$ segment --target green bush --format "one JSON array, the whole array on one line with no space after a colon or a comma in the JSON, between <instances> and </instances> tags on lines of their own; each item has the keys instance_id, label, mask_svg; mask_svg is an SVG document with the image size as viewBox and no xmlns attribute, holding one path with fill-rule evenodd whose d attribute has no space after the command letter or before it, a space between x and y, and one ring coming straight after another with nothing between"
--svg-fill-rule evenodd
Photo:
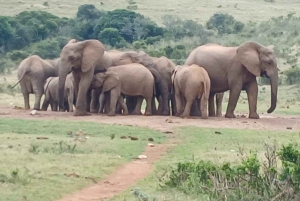
<instances>
[{"instance_id":1,"label":"green bush","mask_svg":"<svg viewBox=\"0 0 300 201\"><path fill-rule=\"evenodd\" d=\"M210 18L206 24L206 26L208 29L212 29L217 31L219 35L226 34L235 34L241 32L244 27L244 24L241 22L235 20L234 17L228 14L218 13L216 13Z\"/></svg>"},{"instance_id":2,"label":"green bush","mask_svg":"<svg viewBox=\"0 0 300 201\"><path fill-rule=\"evenodd\" d=\"M102 42L109 45L114 46L115 46L119 43L120 43L125 40L124 39L119 33L118 29L112 28L106 28L100 32L99 35L98 39Z\"/></svg>"},{"instance_id":3,"label":"green bush","mask_svg":"<svg viewBox=\"0 0 300 201\"><path fill-rule=\"evenodd\" d=\"M22 60L29 56L29 53L21 50L15 50L17 51L13 51L8 54L9 58L14 61Z\"/></svg>"},{"instance_id":4,"label":"green bush","mask_svg":"<svg viewBox=\"0 0 300 201\"><path fill-rule=\"evenodd\" d=\"M298 67L293 67L295 68L291 68L285 71L284 70L284 74L286 75L286 80L288 84L294 84L300 81L300 68Z\"/></svg>"},{"instance_id":5,"label":"green bush","mask_svg":"<svg viewBox=\"0 0 300 201\"><path fill-rule=\"evenodd\" d=\"M265 144L265 153L266 161L262 163L255 152L250 152L250 155L242 160L240 164L234 165L227 163L220 165L215 165L208 161L195 161L179 163L166 174L162 179L163 183L162 186L176 188L189 195L208 194L212 200L223 200L226 196L226 200L287 200L298 200L300 195L299 193L300 181L300 146L291 144L284 146L278 151L275 144L271 145ZM282 167L278 167L278 162L279 158L282 162Z\"/></svg>"}]
</instances>

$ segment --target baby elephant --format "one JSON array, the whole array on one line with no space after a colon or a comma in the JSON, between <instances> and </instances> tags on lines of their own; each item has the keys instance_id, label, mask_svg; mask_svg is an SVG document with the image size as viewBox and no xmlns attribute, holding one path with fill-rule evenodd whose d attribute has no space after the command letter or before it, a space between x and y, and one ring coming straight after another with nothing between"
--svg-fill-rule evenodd
<instances>
[{"instance_id":1,"label":"baby elephant","mask_svg":"<svg viewBox=\"0 0 300 201\"><path fill-rule=\"evenodd\" d=\"M46 111L49 105L50 104L52 111L58 111L58 98L59 98L58 94L58 90L59 78L57 77L51 77L46 80L46 81L44 85L44 90L45 96L44 101L42 105L42 111ZM74 92L73 76L71 72L70 74L68 74L66 78L65 89L64 95L65 95L64 99L65 107L66 108L68 112L73 112Z\"/></svg>"},{"instance_id":2,"label":"baby elephant","mask_svg":"<svg viewBox=\"0 0 300 201\"><path fill-rule=\"evenodd\" d=\"M193 64L194 65L188 66L176 66L172 76L172 80L175 93L176 108L177 110L176 116L186 117L190 116L190 112L192 104L196 99L200 99L200 105L202 116L202 118L208 118L208 110L207 106L210 92L210 79L206 70L203 68ZM182 112L183 107L185 107L183 113Z\"/></svg>"},{"instance_id":3,"label":"baby elephant","mask_svg":"<svg viewBox=\"0 0 300 201\"><path fill-rule=\"evenodd\" d=\"M123 98L121 95L135 96L139 97L134 111L130 114L140 114L142 102L145 97L146 101L146 108L145 115L151 115L151 105L153 97L154 91L154 78L151 73L147 68L140 64L134 63L130 64L122 65L108 68L106 72L102 73L97 73L94 77L92 83L91 88L98 88L103 86L103 91L106 97L106 100L111 100L106 102L106 104L109 104L109 116L115 115L117 100L121 106L124 111L124 114L128 114L128 110ZM110 92L110 97L107 97L107 92Z\"/></svg>"}]
</instances>

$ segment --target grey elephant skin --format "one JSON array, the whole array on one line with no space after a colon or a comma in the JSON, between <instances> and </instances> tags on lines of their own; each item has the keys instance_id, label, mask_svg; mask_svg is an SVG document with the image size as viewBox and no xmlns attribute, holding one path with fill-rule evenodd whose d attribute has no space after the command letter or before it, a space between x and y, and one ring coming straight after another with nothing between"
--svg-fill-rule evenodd
<instances>
[{"instance_id":1,"label":"grey elephant skin","mask_svg":"<svg viewBox=\"0 0 300 201\"><path fill-rule=\"evenodd\" d=\"M103 87L103 91L105 95L109 95L109 93L105 93L110 91L110 98L106 98L106 100L110 100L109 115L115 115L116 104L118 100L122 107L126 111L123 113L127 114L128 112L126 105L123 105L123 98L120 94L134 97L138 97L138 100L134 110L131 114L139 115L141 111L141 107L144 97L146 101L146 106L145 115L152 115L152 107L153 96L155 93L155 83L154 78L149 70L142 65L135 63L131 64L110 67L107 71L103 73L99 73L94 76L94 80L92 83L92 87Z\"/></svg>"},{"instance_id":2,"label":"grey elephant skin","mask_svg":"<svg viewBox=\"0 0 300 201\"><path fill-rule=\"evenodd\" d=\"M270 48L257 43L249 41L251 42L246 42L237 47L226 47L216 44L209 44L198 47L191 52L188 57L185 64L188 65L196 64L203 67L208 73L211 80L211 92L209 102L209 107L213 106L213 100L212 98L215 93L220 93L229 90L229 100L225 116L227 118L235 118L234 111L236 107L241 90L246 90L248 98L249 108L249 118L259 119L257 112L257 103L258 87L256 77L265 76L270 79L271 87L271 105L267 112L271 113L275 110L277 101L278 75L277 60L274 51Z\"/></svg>"},{"instance_id":3,"label":"grey elephant skin","mask_svg":"<svg viewBox=\"0 0 300 201\"><path fill-rule=\"evenodd\" d=\"M29 94L35 94L35 98L34 109L36 110L40 110L40 106L41 98L44 93L44 84L47 78L54 77L58 76L58 74L60 63L60 59L49 60L45 60L36 55L32 55L23 60L18 67L18 77L19 81L13 87L20 83L21 89L24 99L24 104L26 110L30 109L29 98Z\"/></svg>"},{"instance_id":4,"label":"grey elephant skin","mask_svg":"<svg viewBox=\"0 0 300 201\"><path fill-rule=\"evenodd\" d=\"M94 73L103 70L101 67L102 59L105 51L105 47L100 41L96 40L87 40L79 42L74 40L70 40L63 48L60 55L61 61L61 68L59 68L59 111L65 111L64 106L64 99L65 81L68 73L72 72L74 80L74 87L76 99L76 107L74 112L74 116L82 116L87 115L87 111L89 107L87 98L88 92L90 88Z\"/></svg>"},{"instance_id":5,"label":"grey elephant skin","mask_svg":"<svg viewBox=\"0 0 300 201\"><path fill-rule=\"evenodd\" d=\"M43 111L47 111L49 104L50 104L52 111L58 111L59 97L58 92L59 78L57 77L51 77L46 80L46 82L44 86L45 95L41 110ZM66 79L64 95L64 105L68 112L73 112L73 108L74 96L74 89L73 76L71 73L67 75Z\"/></svg>"},{"instance_id":6,"label":"grey elephant skin","mask_svg":"<svg viewBox=\"0 0 300 201\"><path fill-rule=\"evenodd\" d=\"M190 66L176 66L175 70L172 76L172 81L174 86L176 105L176 112L177 110L176 116L186 117L190 116L191 107L193 102L197 99L201 100L200 101L201 114L202 118L207 119L208 117L208 102L210 91L210 87L211 85L209 76L205 69L194 64Z\"/></svg>"},{"instance_id":7,"label":"grey elephant skin","mask_svg":"<svg viewBox=\"0 0 300 201\"><path fill-rule=\"evenodd\" d=\"M152 106L152 112L161 115L170 115L170 109L169 102L171 98L171 85L172 87L171 77L172 73L175 68L175 64L169 59L163 56L159 58L153 57L150 56L143 51L129 51L123 52L116 50L110 50L108 52L112 60L112 64L113 66L133 63L137 63L141 64L150 70L155 79L156 91L156 96L159 103L158 111L155 110L155 105ZM129 112L133 111L135 107L136 101L131 97L127 97L128 101L126 100Z\"/></svg>"}]
</instances>

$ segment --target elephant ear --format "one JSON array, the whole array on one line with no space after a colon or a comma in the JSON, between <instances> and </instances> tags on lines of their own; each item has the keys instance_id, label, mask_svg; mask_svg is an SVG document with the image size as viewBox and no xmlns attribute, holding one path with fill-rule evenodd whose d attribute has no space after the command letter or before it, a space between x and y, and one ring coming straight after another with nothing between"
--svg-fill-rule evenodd
<instances>
[{"instance_id":1,"label":"elephant ear","mask_svg":"<svg viewBox=\"0 0 300 201\"><path fill-rule=\"evenodd\" d=\"M119 83L120 82L118 74L113 72L108 72L104 74L106 75L106 76L103 86L103 92L106 92L117 86Z\"/></svg>"},{"instance_id":2,"label":"elephant ear","mask_svg":"<svg viewBox=\"0 0 300 201\"><path fill-rule=\"evenodd\" d=\"M103 44L100 41L96 40L87 40L85 41L76 43L80 46L79 47L83 49L82 58L81 69L83 73L84 73L90 70L94 70L97 65L98 61L100 61L104 54L105 48Z\"/></svg>"},{"instance_id":3,"label":"elephant ear","mask_svg":"<svg viewBox=\"0 0 300 201\"><path fill-rule=\"evenodd\" d=\"M77 40L75 39L71 39L67 44L73 43L77 43Z\"/></svg>"},{"instance_id":4,"label":"elephant ear","mask_svg":"<svg viewBox=\"0 0 300 201\"><path fill-rule=\"evenodd\" d=\"M254 42L247 42L243 44L237 49L237 56L239 60L247 69L249 71L254 75L258 77L261 75L260 61L259 56L259 48L262 47L258 44Z\"/></svg>"}]
</instances>

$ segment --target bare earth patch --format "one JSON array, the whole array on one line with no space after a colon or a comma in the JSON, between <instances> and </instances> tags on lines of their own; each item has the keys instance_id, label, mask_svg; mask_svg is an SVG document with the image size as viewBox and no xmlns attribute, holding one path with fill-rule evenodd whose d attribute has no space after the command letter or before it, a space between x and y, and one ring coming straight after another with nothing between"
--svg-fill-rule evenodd
<instances>
[{"instance_id":1,"label":"bare earth patch","mask_svg":"<svg viewBox=\"0 0 300 201\"><path fill-rule=\"evenodd\" d=\"M265 130L300 130L300 116L270 115L260 115L261 119L251 119L245 118L245 115L241 114L235 119L227 119L223 117L215 117L204 120L199 118L193 118L185 119L169 116L126 116L118 115L114 117L109 117L105 115L93 114L91 116L77 117L73 116L72 113L66 113L47 111L48 112L39 111L34 115L30 115L30 111L26 111L21 109L16 109L0 106L0 117L9 118L41 119L85 121L89 121L110 124L115 124L133 126L146 127L166 133L170 140L166 144L156 145L153 147L147 147L143 155L147 155L147 159L137 159L116 169L113 174L109 175L104 179L93 185L80 190L71 195L67 195L60 200L61 201L105 200L106 199L111 198L133 185L139 180L145 178L151 170L154 162L158 160L169 149L177 143L173 132L176 127L187 126L218 128L248 129Z\"/></svg>"}]
</instances>

